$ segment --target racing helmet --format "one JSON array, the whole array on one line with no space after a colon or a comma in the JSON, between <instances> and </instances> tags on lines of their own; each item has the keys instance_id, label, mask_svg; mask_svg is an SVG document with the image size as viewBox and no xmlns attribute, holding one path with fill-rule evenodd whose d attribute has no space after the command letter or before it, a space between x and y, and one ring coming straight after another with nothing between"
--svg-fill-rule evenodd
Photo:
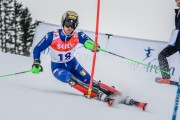
<instances>
[{"instance_id":1,"label":"racing helmet","mask_svg":"<svg viewBox=\"0 0 180 120\"><path fill-rule=\"evenodd\" d=\"M61 21L61 24L63 28L64 26L73 28L75 30L77 27L79 23L79 17L77 13L73 11L69 11L71 10L67 11L63 14Z\"/></svg>"}]
</instances>

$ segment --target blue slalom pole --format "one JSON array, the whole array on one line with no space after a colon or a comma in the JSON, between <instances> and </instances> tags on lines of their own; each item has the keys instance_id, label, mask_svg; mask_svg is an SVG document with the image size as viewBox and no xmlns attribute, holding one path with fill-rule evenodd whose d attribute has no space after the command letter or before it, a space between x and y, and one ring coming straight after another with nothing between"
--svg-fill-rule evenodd
<instances>
[{"instance_id":1,"label":"blue slalom pole","mask_svg":"<svg viewBox=\"0 0 180 120\"><path fill-rule=\"evenodd\" d=\"M180 92L180 78L179 76L179 81L176 95L174 107L173 113L172 120L176 120L178 108L179 104Z\"/></svg>"}]
</instances>

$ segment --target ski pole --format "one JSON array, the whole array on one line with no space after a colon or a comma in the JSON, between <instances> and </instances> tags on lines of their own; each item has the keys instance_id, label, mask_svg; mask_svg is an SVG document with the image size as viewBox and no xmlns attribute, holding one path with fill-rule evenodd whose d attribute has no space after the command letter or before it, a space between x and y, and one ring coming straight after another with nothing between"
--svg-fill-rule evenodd
<instances>
[{"instance_id":1,"label":"ski pole","mask_svg":"<svg viewBox=\"0 0 180 120\"><path fill-rule=\"evenodd\" d=\"M179 77L179 81L177 90L176 95L174 106L172 118L172 120L176 120L177 116L177 113L179 105L179 101L180 97L179 99L180 95L180 75Z\"/></svg>"},{"instance_id":2,"label":"ski pole","mask_svg":"<svg viewBox=\"0 0 180 120\"><path fill-rule=\"evenodd\" d=\"M123 56L118 55L109 51L103 50L105 49L97 48L100 52L101 51L111 54L115 56L120 57L124 59L128 60L135 63L140 64L149 68L152 68L156 70L167 74L170 75L171 73L160 69L153 66L150 66L148 65L137 61Z\"/></svg>"},{"instance_id":3,"label":"ski pole","mask_svg":"<svg viewBox=\"0 0 180 120\"><path fill-rule=\"evenodd\" d=\"M2 75L1 74L0 79L2 77L11 76L19 74L28 73L26 72L31 72L33 70L29 69L31 70L28 70L20 72L10 74Z\"/></svg>"}]
</instances>

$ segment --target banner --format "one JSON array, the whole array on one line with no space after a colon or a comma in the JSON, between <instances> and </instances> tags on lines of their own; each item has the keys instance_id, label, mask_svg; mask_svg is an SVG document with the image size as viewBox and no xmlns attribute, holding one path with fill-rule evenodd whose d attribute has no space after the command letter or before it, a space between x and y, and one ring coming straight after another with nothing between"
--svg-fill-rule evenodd
<instances>
[{"instance_id":1,"label":"banner","mask_svg":"<svg viewBox=\"0 0 180 120\"><path fill-rule=\"evenodd\" d=\"M101 48L114 53L140 62L156 68L159 68L158 57L158 55L162 49L168 45L168 43L164 42L154 41L136 38L131 38L119 36L113 36L105 34L100 33L98 41ZM161 73L158 71L150 67L143 66L121 58L116 57L106 53L101 52L97 52L97 65L96 72L98 72L99 68L97 67L104 67L105 69L109 69L109 68L113 69L115 75L119 75L119 73L125 73L132 74L130 73L136 74L140 74L148 79L148 78L152 78L161 77ZM76 50L75 55L79 62L89 71L91 71L90 67L92 62L92 57L93 53L90 51L85 49L82 45L78 45ZM41 23L37 28L33 43L32 49L32 51L34 47L47 33L47 32L55 30L60 28L60 26L46 23ZM167 58L169 63L172 80L177 81L179 76L180 70L180 57L179 52L178 52L173 55ZM95 37L95 33L90 31L82 30L84 32L91 38L94 39ZM45 55L49 53L48 49L42 53Z\"/></svg>"}]
</instances>

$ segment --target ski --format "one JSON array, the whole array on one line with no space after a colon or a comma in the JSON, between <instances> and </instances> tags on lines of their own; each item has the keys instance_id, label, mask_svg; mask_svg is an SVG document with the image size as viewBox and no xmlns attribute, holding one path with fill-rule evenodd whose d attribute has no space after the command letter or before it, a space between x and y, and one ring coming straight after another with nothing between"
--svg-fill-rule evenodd
<instances>
[{"instance_id":1,"label":"ski","mask_svg":"<svg viewBox=\"0 0 180 120\"><path fill-rule=\"evenodd\" d=\"M133 105L143 110L144 112L146 110L147 104L147 103L142 102L134 101L134 104Z\"/></svg>"},{"instance_id":2,"label":"ski","mask_svg":"<svg viewBox=\"0 0 180 120\"><path fill-rule=\"evenodd\" d=\"M108 91L111 95L111 93L119 95L117 94L119 94L120 96L121 92L117 90L116 90L114 86L111 87L101 82L99 82L100 89L103 91Z\"/></svg>"},{"instance_id":3,"label":"ski","mask_svg":"<svg viewBox=\"0 0 180 120\"><path fill-rule=\"evenodd\" d=\"M109 107L113 106L113 105L118 103L119 104L124 104L132 106L135 106L143 110L144 111L145 111L147 104L147 103L136 101L132 99L128 96L126 98L122 98L121 94L122 93L113 86L109 86L99 81L98 83L94 83L93 89L92 91L91 98L95 98L95 99L103 101L107 103ZM75 78L73 78L69 80L68 83L70 86L83 93L85 98L86 97L88 96L86 96L88 92L88 85L80 81Z\"/></svg>"},{"instance_id":4,"label":"ski","mask_svg":"<svg viewBox=\"0 0 180 120\"><path fill-rule=\"evenodd\" d=\"M170 80L171 79L164 79L157 77L156 79L155 77L155 82L162 84L173 85L178 86L178 82Z\"/></svg>"},{"instance_id":5,"label":"ski","mask_svg":"<svg viewBox=\"0 0 180 120\"><path fill-rule=\"evenodd\" d=\"M125 102L119 101L114 97L115 98L110 98L107 102L109 107L114 106L116 104L123 104L131 106L134 106L144 111L146 110L147 104L148 103L136 101L132 99L131 99L130 103L127 103L124 101Z\"/></svg>"},{"instance_id":6,"label":"ski","mask_svg":"<svg viewBox=\"0 0 180 120\"><path fill-rule=\"evenodd\" d=\"M113 86L111 87L101 82L99 82L99 87L100 85L101 89L106 89L106 92L107 90L109 94L109 98L107 100L108 106L110 107L118 103L119 104L125 104L130 106L134 106L141 109L141 110L145 111L147 106L147 103L136 101L132 99L128 96L127 96L125 100L122 100L121 97L121 92L119 90L115 89L115 87Z\"/></svg>"}]
</instances>

